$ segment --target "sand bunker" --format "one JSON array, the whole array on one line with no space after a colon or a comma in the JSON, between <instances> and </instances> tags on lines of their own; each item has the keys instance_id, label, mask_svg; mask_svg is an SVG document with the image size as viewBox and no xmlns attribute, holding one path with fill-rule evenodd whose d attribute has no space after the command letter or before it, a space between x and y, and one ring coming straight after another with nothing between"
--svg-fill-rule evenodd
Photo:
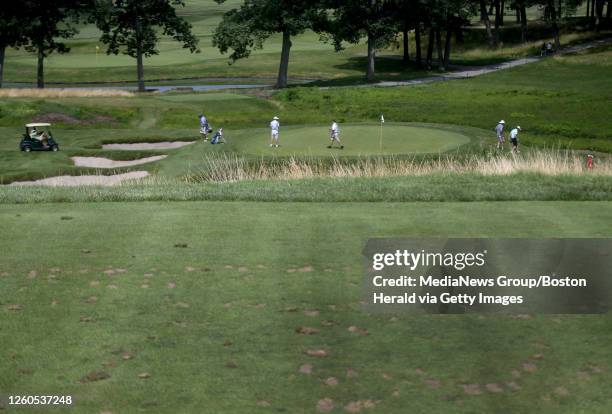
<instances>
[{"instance_id":1,"label":"sand bunker","mask_svg":"<svg viewBox=\"0 0 612 414\"><path fill-rule=\"evenodd\" d=\"M154 150L175 149L194 144L196 141L187 142L189 141L174 141L172 142L141 143L123 144L106 144L102 146L103 149L112 150Z\"/></svg>"},{"instance_id":2,"label":"sand bunker","mask_svg":"<svg viewBox=\"0 0 612 414\"><path fill-rule=\"evenodd\" d=\"M84 167L106 169L118 168L136 166L154 162L165 159L168 155L163 155L161 156L156 156L134 160L126 161L115 161L107 158L91 157L71 157L76 167Z\"/></svg>"},{"instance_id":3,"label":"sand bunker","mask_svg":"<svg viewBox=\"0 0 612 414\"><path fill-rule=\"evenodd\" d=\"M14 186L43 186L62 187L85 186L113 186L118 185L127 180L140 179L148 177L149 173L146 171L137 171L121 174L108 176L98 175L62 176L52 177L34 181L14 182L9 185Z\"/></svg>"}]
</instances>

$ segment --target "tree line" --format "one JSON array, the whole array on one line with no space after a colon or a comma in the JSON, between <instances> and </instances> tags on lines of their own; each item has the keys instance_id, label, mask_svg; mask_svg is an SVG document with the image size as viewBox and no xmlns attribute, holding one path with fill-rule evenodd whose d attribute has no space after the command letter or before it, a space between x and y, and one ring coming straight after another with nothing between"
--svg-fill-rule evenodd
<instances>
[{"instance_id":1,"label":"tree line","mask_svg":"<svg viewBox=\"0 0 612 414\"><path fill-rule=\"evenodd\" d=\"M587 16L593 29L599 30L604 20L610 18L612 0L244 0L240 6L225 13L213 35L213 45L223 53L229 53L230 62L249 57L253 50L260 49L269 37L278 34L282 36L282 46L276 87L287 87L292 38L309 30L319 33L322 41L331 43L338 52L347 44L367 43L366 80L374 80L376 72L376 51L391 44L400 36L405 64L410 63L409 36L413 34L416 46L414 60L416 66L431 69L434 64L441 70L448 68L454 39L461 39L463 28L467 26L472 16L479 15L484 26L489 47L500 45L500 32L508 7L516 12L516 21L521 26L521 41L528 42L527 8L540 6L551 27L551 36L559 47L559 19L575 13L578 7L586 3ZM198 38L193 34L191 25L177 14L177 8L184 7L184 0L32 0L10 1L0 9L0 86L1 88L6 48L22 48L37 55L37 87L44 88L44 61L52 53L66 53L71 50L64 41L78 34L78 23L93 23L101 30L100 41L106 45L106 54L126 54L136 59L136 75L139 91L145 91L143 59L159 53L158 46L160 34L171 37L192 53L198 53ZM420 47L426 36L427 49ZM214 0L220 4L227 0Z\"/></svg>"}]
</instances>

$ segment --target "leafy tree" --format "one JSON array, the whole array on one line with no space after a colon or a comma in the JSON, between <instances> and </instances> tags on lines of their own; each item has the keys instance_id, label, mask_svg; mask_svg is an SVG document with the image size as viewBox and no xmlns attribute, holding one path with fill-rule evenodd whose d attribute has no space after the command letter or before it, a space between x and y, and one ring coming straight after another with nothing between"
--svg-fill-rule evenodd
<instances>
[{"instance_id":1,"label":"leafy tree","mask_svg":"<svg viewBox=\"0 0 612 414\"><path fill-rule=\"evenodd\" d=\"M141 93L145 91L143 58L158 55L157 45L159 41L158 31L160 28L163 35L169 36L178 42L182 43L184 48L189 49L191 53L198 52L198 40L191 30L191 25L176 13L176 6L184 6L184 0L99 0L95 17L98 26L103 33L100 40L107 45L107 54L126 54L136 59L137 66L138 89Z\"/></svg>"},{"instance_id":2,"label":"leafy tree","mask_svg":"<svg viewBox=\"0 0 612 414\"><path fill-rule=\"evenodd\" d=\"M477 13L476 3L471 0L431 0L428 2L430 13L429 21L430 29L430 37L428 49L428 68L431 60L433 42L435 42L438 58L438 69L442 71L446 70L450 63L452 40L453 35L461 34L462 27L469 24L469 18ZM445 32L444 47L442 44L443 32Z\"/></svg>"},{"instance_id":3,"label":"leafy tree","mask_svg":"<svg viewBox=\"0 0 612 414\"><path fill-rule=\"evenodd\" d=\"M54 52L62 54L69 52L70 48L60 40L72 37L76 34L77 30L74 25L77 21L79 13L85 9L87 2L78 0L55 0L51 2L44 0L25 0L20 3L21 11L20 21L25 39L25 50L37 54L37 88L44 88L44 59Z\"/></svg>"},{"instance_id":4,"label":"leafy tree","mask_svg":"<svg viewBox=\"0 0 612 414\"><path fill-rule=\"evenodd\" d=\"M409 47L409 32L414 29L415 49L415 61L418 67L422 67L421 50L421 30L422 22L426 20L427 15L426 8L427 7L426 0L391 0L394 8L393 15L396 19L398 26L398 30L402 32L403 48L403 63L408 64L410 60Z\"/></svg>"},{"instance_id":5,"label":"leafy tree","mask_svg":"<svg viewBox=\"0 0 612 414\"><path fill-rule=\"evenodd\" d=\"M478 3L480 11L480 20L484 23L487 35L488 42L490 46L497 46L499 39L497 38L498 34L497 31L494 37L491 27L491 23L489 18L489 14L487 10L486 1L484 0L478 0Z\"/></svg>"},{"instance_id":6,"label":"leafy tree","mask_svg":"<svg viewBox=\"0 0 612 414\"><path fill-rule=\"evenodd\" d=\"M278 76L276 84L277 89L287 87L290 52L292 45L291 38L312 27L321 16L323 12L318 1L300 0L245 0L240 8L231 10L224 15L213 36L213 45L219 48L221 53L226 53L231 49L230 59L231 63L243 58L248 58L253 50L262 48L265 41L274 34L278 33L282 34L282 48ZM227 0L214 0L220 4Z\"/></svg>"},{"instance_id":7,"label":"leafy tree","mask_svg":"<svg viewBox=\"0 0 612 414\"><path fill-rule=\"evenodd\" d=\"M23 19L24 15L23 10L24 10L23 5L16 2L9 2L0 9L0 88L2 87L3 75L6 49L12 47L19 47L27 41L24 31Z\"/></svg>"},{"instance_id":8,"label":"leafy tree","mask_svg":"<svg viewBox=\"0 0 612 414\"><path fill-rule=\"evenodd\" d=\"M342 42L344 41L355 44L360 42L365 36L367 40L367 64L366 79L372 82L375 78L375 67L376 49L388 45L396 35L396 27L394 23L394 2L381 0L331 0L330 5L333 10L331 19L326 26L326 30L329 34L337 51L342 50Z\"/></svg>"}]
</instances>

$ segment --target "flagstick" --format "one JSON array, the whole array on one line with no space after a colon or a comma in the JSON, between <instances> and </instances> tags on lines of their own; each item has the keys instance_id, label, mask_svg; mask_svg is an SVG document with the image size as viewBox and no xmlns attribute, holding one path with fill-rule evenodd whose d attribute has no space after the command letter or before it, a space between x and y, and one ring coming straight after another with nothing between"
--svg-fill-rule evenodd
<instances>
[{"instance_id":1,"label":"flagstick","mask_svg":"<svg viewBox=\"0 0 612 414\"><path fill-rule=\"evenodd\" d=\"M380 127L380 134L379 147L379 151L382 155L383 147L383 123L381 120Z\"/></svg>"}]
</instances>

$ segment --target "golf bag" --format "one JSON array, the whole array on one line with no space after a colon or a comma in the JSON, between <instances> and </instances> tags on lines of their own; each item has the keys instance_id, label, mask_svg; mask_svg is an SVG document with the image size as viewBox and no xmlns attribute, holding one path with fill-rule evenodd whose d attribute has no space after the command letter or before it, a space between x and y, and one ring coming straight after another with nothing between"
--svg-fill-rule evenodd
<instances>
[{"instance_id":1,"label":"golf bag","mask_svg":"<svg viewBox=\"0 0 612 414\"><path fill-rule=\"evenodd\" d=\"M218 130L212 138L211 140L211 144L215 145L216 144L220 144L225 143L223 136L222 130Z\"/></svg>"}]
</instances>

